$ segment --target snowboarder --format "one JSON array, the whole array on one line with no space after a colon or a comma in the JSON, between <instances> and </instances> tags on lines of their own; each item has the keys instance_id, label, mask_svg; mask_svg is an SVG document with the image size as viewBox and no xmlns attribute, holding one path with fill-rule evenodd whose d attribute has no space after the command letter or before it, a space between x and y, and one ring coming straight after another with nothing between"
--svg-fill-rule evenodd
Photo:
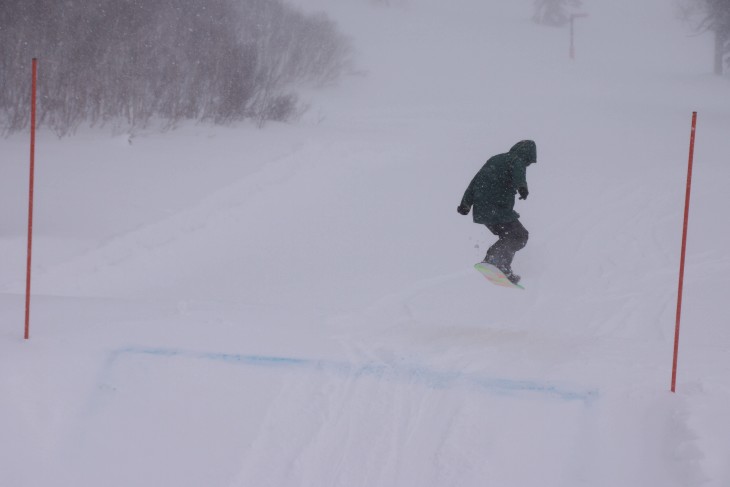
<instances>
[{"instance_id":1,"label":"snowboarder","mask_svg":"<svg viewBox=\"0 0 730 487\"><path fill-rule=\"evenodd\" d=\"M478 224L483 224L499 239L488 249L484 262L496 266L513 283L518 283L521 277L513 273L511 265L516 252L525 247L528 239L528 232L519 220L520 215L514 210L515 194L519 193L521 199L527 199L528 189L526 179L526 167L536 161L536 143L531 140L523 140L514 145L509 152L491 157L477 173L469 185L457 210L461 215L467 215L473 205L473 221Z\"/></svg>"}]
</instances>

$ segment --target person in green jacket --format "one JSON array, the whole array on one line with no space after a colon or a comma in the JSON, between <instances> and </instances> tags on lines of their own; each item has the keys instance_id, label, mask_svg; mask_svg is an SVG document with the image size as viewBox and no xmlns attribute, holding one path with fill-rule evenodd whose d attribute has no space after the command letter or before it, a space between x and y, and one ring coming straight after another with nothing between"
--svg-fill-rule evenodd
<instances>
[{"instance_id":1,"label":"person in green jacket","mask_svg":"<svg viewBox=\"0 0 730 487\"><path fill-rule=\"evenodd\" d=\"M501 270L510 281L517 283L521 277L513 273L511 265L516 252L525 247L529 234L519 220L520 215L514 210L515 194L519 193L521 199L527 199L528 189L526 178L526 170L529 165L536 162L536 143L531 140L523 140L514 145L509 152L491 157L475 175L465 192L457 211L466 216L473 207L473 221L478 224L484 224L499 240L488 249L484 262L494 265Z\"/></svg>"}]
</instances>

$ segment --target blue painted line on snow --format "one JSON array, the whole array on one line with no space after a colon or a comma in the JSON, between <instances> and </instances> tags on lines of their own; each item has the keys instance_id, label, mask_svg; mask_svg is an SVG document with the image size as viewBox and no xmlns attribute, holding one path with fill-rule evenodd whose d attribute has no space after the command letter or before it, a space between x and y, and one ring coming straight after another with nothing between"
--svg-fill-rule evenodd
<instances>
[{"instance_id":1,"label":"blue painted line on snow","mask_svg":"<svg viewBox=\"0 0 730 487\"><path fill-rule=\"evenodd\" d=\"M292 368L316 370L357 378L366 376L384 380L420 384L432 389L447 389L461 386L493 394L509 395L523 393L532 393L554 397L567 401L582 401L589 403L598 398L599 394L597 390L580 389L548 382L505 379L455 371L441 371L422 366L403 364L383 364L371 363L360 365L344 362L284 357L189 351L177 349L138 347L128 347L112 352L107 363L108 371L121 355L144 355L158 357L176 357L271 368Z\"/></svg>"}]
</instances>

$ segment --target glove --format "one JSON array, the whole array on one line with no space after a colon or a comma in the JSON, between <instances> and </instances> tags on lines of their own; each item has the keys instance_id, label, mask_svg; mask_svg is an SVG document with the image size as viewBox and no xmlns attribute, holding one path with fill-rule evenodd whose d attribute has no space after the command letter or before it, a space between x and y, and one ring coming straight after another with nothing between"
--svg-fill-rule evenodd
<instances>
[{"instance_id":1,"label":"glove","mask_svg":"<svg viewBox=\"0 0 730 487\"><path fill-rule=\"evenodd\" d=\"M519 189L518 187L518 192L520 195L520 200L526 200L528 196L529 193L527 187L520 187Z\"/></svg>"},{"instance_id":2,"label":"glove","mask_svg":"<svg viewBox=\"0 0 730 487\"><path fill-rule=\"evenodd\" d=\"M468 215L470 211L470 208L466 206L462 205L459 205L457 209L458 213L459 213L462 215Z\"/></svg>"}]
</instances>

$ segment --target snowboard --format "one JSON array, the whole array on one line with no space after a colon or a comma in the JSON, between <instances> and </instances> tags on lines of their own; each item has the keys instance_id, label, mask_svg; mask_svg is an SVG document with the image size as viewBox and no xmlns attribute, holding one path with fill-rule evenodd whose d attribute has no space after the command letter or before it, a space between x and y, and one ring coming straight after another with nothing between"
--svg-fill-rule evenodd
<instances>
[{"instance_id":1,"label":"snowboard","mask_svg":"<svg viewBox=\"0 0 730 487\"><path fill-rule=\"evenodd\" d=\"M521 285L512 283L498 268L493 265L481 262L474 265L475 269L485 276L487 280L488 280L494 284L503 287L525 289Z\"/></svg>"}]
</instances>

